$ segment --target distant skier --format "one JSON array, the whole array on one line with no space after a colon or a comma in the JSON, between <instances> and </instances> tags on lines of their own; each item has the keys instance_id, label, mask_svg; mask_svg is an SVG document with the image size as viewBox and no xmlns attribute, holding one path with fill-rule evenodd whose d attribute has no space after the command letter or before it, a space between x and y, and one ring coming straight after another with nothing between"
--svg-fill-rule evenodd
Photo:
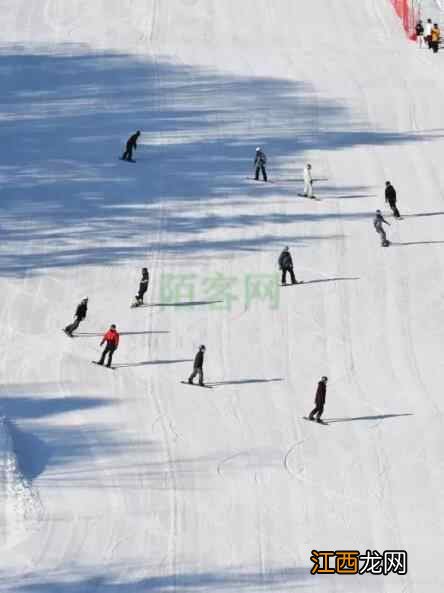
<instances>
[{"instance_id":1,"label":"distant skier","mask_svg":"<svg viewBox=\"0 0 444 593\"><path fill-rule=\"evenodd\" d=\"M139 306L143 304L143 298L148 289L149 279L149 275L148 270L145 266L142 270L142 276L139 284L139 288L138 293L135 297L135 301L133 305L135 307Z\"/></svg>"},{"instance_id":2,"label":"distant skier","mask_svg":"<svg viewBox=\"0 0 444 593\"><path fill-rule=\"evenodd\" d=\"M326 399L327 384L328 378L324 375L318 383L317 389L315 397L315 407L310 413L308 417L309 420L314 420L316 414L316 422L322 423L321 417L323 413Z\"/></svg>"},{"instance_id":3,"label":"distant skier","mask_svg":"<svg viewBox=\"0 0 444 593\"><path fill-rule=\"evenodd\" d=\"M284 285L286 284L286 280L287 272L289 272L291 280L291 284L297 284L298 282L295 277L293 269L293 264L292 257L289 251L289 247L287 245L281 253L278 260L279 269L282 271L281 283Z\"/></svg>"},{"instance_id":4,"label":"distant skier","mask_svg":"<svg viewBox=\"0 0 444 593\"><path fill-rule=\"evenodd\" d=\"M303 174L304 184L304 188L303 195L306 197L313 198L313 186L312 171L312 167L310 163L307 163L305 167L304 168Z\"/></svg>"},{"instance_id":5,"label":"distant skier","mask_svg":"<svg viewBox=\"0 0 444 593\"><path fill-rule=\"evenodd\" d=\"M203 364L204 360L204 356L206 349L205 345L201 345L195 357L193 367L193 371L188 380L188 383L193 384L193 380L198 374L199 378L199 385L204 387Z\"/></svg>"},{"instance_id":6,"label":"distant skier","mask_svg":"<svg viewBox=\"0 0 444 593\"><path fill-rule=\"evenodd\" d=\"M106 342L105 350L104 348L101 358L98 362L99 366L104 364L106 355L108 354L108 361L106 366L109 367L111 366L113 354L117 350L119 343L119 335L116 329L116 325L112 324L109 329L104 335L100 344L101 347Z\"/></svg>"},{"instance_id":7,"label":"distant skier","mask_svg":"<svg viewBox=\"0 0 444 593\"><path fill-rule=\"evenodd\" d=\"M391 245L387 238L385 231L382 225L384 223L390 226L390 223L387 222L382 215L380 210L376 210L376 212L373 223L376 231L381 237L381 245L385 247Z\"/></svg>"},{"instance_id":8,"label":"distant skier","mask_svg":"<svg viewBox=\"0 0 444 593\"><path fill-rule=\"evenodd\" d=\"M431 41L431 35L433 27L433 24L431 19L429 18L425 26L425 36L424 36L427 43L429 49L432 49Z\"/></svg>"},{"instance_id":9,"label":"distant skier","mask_svg":"<svg viewBox=\"0 0 444 593\"><path fill-rule=\"evenodd\" d=\"M417 41L417 42L420 48L422 48L424 44L424 27L421 19L416 23L415 30Z\"/></svg>"},{"instance_id":10,"label":"distant skier","mask_svg":"<svg viewBox=\"0 0 444 593\"><path fill-rule=\"evenodd\" d=\"M386 181L385 196L385 200L389 205L392 211L395 218L402 218L396 205L397 198L395 189L390 181Z\"/></svg>"},{"instance_id":11,"label":"distant skier","mask_svg":"<svg viewBox=\"0 0 444 593\"><path fill-rule=\"evenodd\" d=\"M127 141L126 145L126 149L122 156L122 160L133 161L132 155L133 149L137 151L137 142L141 133L139 130L136 133L131 136L130 137Z\"/></svg>"},{"instance_id":12,"label":"distant skier","mask_svg":"<svg viewBox=\"0 0 444 593\"><path fill-rule=\"evenodd\" d=\"M76 309L74 316L75 320L64 328L64 332L71 337L73 333L78 327L82 321L86 318L87 314L88 299L86 296L79 304Z\"/></svg>"},{"instance_id":13,"label":"distant skier","mask_svg":"<svg viewBox=\"0 0 444 593\"><path fill-rule=\"evenodd\" d=\"M267 162L267 158L265 152L260 148L262 147L257 147L254 161L255 171L255 180L258 181L259 179L259 173L262 172L264 182L267 182L267 174L265 166Z\"/></svg>"},{"instance_id":14,"label":"distant skier","mask_svg":"<svg viewBox=\"0 0 444 593\"><path fill-rule=\"evenodd\" d=\"M433 51L433 53L438 53L440 41L441 39L441 33L439 27L437 23L434 23L433 27L431 31L431 48Z\"/></svg>"}]
</instances>

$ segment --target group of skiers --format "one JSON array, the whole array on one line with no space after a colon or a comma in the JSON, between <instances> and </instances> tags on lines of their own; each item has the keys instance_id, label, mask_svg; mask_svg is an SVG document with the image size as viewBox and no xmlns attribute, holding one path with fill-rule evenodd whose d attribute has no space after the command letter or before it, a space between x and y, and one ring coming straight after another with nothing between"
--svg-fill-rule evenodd
<instances>
[{"instance_id":1,"label":"group of skiers","mask_svg":"<svg viewBox=\"0 0 444 593\"><path fill-rule=\"evenodd\" d=\"M440 43L441 39L441 34L440 29L437 23L432 23L432 19L428 18L425 27L421 19L418 21L415 27L415 30L417 42L420 48L426 46L430 49L435 53L438 53Z\"/></svg>"}]
</instances>

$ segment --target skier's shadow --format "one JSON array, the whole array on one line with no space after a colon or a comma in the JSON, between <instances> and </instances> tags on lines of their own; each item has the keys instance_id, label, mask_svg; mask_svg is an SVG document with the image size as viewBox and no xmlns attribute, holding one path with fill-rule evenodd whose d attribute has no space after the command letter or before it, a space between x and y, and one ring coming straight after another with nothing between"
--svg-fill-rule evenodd
<instances>
[{"instance_id":1,"label":"skier's shadow","mask_svg":"<svg viewBox=\"0 0 444 593\"><path fill-rule=\"evenodd\" d=\"M411 413L402 413L400 414L385 414L370 416L353 417L345 418L334 418L326 420L329 424L332 423L347 422L365 420L369 421L376 420L381 420L391 418L407 416L411 416L415 414Z\"/></svg>"},{"instance_id":2,"label":"skier's shadow","mask_svg":"<svg viewBox=\"0 0 444 593\"><path fill-rule=\"evenodd\" d=\"M357 277L334 277L330 278L326 278L316 279L305 281L303 283L304 285L307 284L321 283L328 282L344 281L351 280L358 280L361 278Z\"/></svg>"},{"instance_id":3,"label":"skier's shadow","mask_svg":"<svg viewBox=\"0 0 444 593\"><path fill-rule=\"evenodd\" d=\"M225 302L222 300L206 300L208 301L202 300L204 301L187 301L179 302L151 303L145 306L158 307L176 307L195 306L210 305Z\"/></svg>"},{"instance_id":4,"label":"skier's shadow","mask_svg":"<svg viewBox=\"0 0 444 593\"><path fill-rule=\"evenodd\" d=\"M444 244L444 241L435 241L431 240L433 241L428 241L408 242L392 242L392 245L405 246L423 245L434 244Z\"/></svg>"},{"instance_id":5,"label":"skier's shadow","mask_svg":"<svg viewBox=\"0 0 444 593\"><path fill-rule=\"evenodd\" d=\"M253 383L262 383L279 382L284 380L281 378L275 378L271 379L245 379L228 381L212 382L207 382L207 384L211 386L230 385L252 384Z\"/></svg>"},{"instance_id":6,"label":"skier's shadow","mask_svg":"<svg viewBox=\"0 0 444 593\"><path fill-rule=\"evenodd\" d=\"M119 363L112 365L117 368L136 367L151 365L170 364L174 364L188 362L192 362L194 359L173 359L169 360L156 360L146 361L131 363Z\"/></svg>"},{"instance_id":7,"label":"skier's shadow","mask_svg":"<svg viewBox=\"0 0 444 593\"><path fill-rule=\"evenodd\" d=\"M154 330L152 331L137 331L119 332L120 336L134 335L157 334L166 334L171 332L162 330ZM73 337L103 337L104 332L100 333L92 332L76 332Z\"/></svg>"}]
</instances>

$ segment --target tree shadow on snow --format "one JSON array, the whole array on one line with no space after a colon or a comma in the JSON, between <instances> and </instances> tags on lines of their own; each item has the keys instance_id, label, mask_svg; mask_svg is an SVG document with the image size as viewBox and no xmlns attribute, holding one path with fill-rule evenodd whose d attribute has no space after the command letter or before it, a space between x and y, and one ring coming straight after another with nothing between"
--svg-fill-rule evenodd
<instances>
[{"instance_id":1,"label":"tree shadow on snow","mask_svg":"<svg viewBox=\"0 0 444 593\"><path fill-rule=\"evenodd\" d=\"M437 138L443 132L417 133L370 131L337 100L321 97L309 82L275 78L223 74L210 69L125 54L92 52L81 46L61 44L45 54L41 48L11 46L1 49L2 84L0 140L5 147L0 172L2 193L0 275L13 277L73 266L114 264L142 259L152 250L186 258L219 257L277 247L287 240L304 245L312 241L336 240L338 236L304 235L303 224L309 220L328 220L320 211L309 218L288 215L246 216L239 214L230 201L250 209L250 201L257 199L258 189L244 180L251 170L255 145L264 144L270 160L270 173L277 175L290 159L301 170L306 151L340 150L360 145L404 144ZM136 129L143 130L135 165L119 161L124 141ZM294 196L294 186L275 183L270 201ZM245 129L239 126L252 111L260 117L260 125ZM361 194L359 188L334 188L335 194ZM324 129L313 129L313 109ZM217 215L207 212L213 203L218 205ZM300 236L290 225L301 223ZM267 229L267 223L279 225L275 232ZM358 212L350 221L366 216Z\"/></svg>"}]
</instances>

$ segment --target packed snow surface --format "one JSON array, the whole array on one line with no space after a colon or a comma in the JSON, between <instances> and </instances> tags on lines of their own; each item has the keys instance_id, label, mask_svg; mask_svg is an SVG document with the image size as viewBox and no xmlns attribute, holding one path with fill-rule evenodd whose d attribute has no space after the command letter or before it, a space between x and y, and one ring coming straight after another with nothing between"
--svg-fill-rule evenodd
<instances>
[{"instance_id":1,"label":"packed snow surface","mask_svg":"<svg viewBox=\"0 0 444 593\"><path fill-rule=\"evenodd\" d=\"M441 593L444 589L441 555L444 549L443 456L444 222L444 74L442 58L409 43L388 0L2 0L0 127L1 144L0 277L1 356L0 413L0 590L13 593L257 593ZM311 550L407 550L407 575L311 575ZM101 334L115 322L122 338L113 372L90 364L99 357ZM321 374L329 377L324 427L305 421ZM290 246L300 286L280 288L276 261L284 245ZM206 344L205 378L212 389L184 386L199 344ZM60 331L71 319L78 301L89 296L88 316L71 340ZM251 180L255 146L262 146L268 157L269 185ZM150 269L149 306L130 309L143 265ZM388 216L390 247L383 249L371 221L377 207ZM303 166L311 161L318 201L300 198ZM401 222L390 217L382 193L387 179L397 188ZM134 164L119 161L126 138L139 128L142 133Z\"/></svg>"}]
</instances>

